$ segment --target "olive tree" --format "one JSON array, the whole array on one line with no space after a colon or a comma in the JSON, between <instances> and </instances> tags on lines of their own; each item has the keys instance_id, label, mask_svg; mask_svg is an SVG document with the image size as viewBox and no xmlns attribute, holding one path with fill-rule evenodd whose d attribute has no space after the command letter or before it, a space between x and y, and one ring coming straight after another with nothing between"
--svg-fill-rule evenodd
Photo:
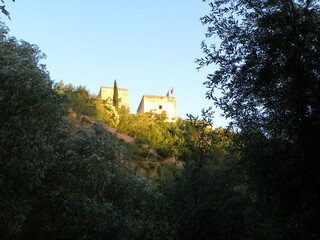
<instances>
[{"instance_id":1,"label":"olive tree","mask_svg":"<svg viewBox=\"0 0 320 240\"><path fill-rule=\"evenodd\" d=\"M318 226L320 213L320 166L319 159L320 139L319 135L320 127L320 38L320 8L318 0L219 0L208 1L211 9L209 14L201 18L203 24L208 25L207 40L201 45L205 55L197 61L200 67L214 64L218 69L209 75L205 84L209 89L207 96L224 111L225 116L232 119L231 125L241 133L243 146L242 161L246 164L251 185L253 201L259 208L259 227L251 231L260 231L265 238L280 239L320 238L320 234ZM217 45L208 45L214 36L219 40ZM222 91L222 97L216 97L216 91Z\"/></svg>"}]
</instances>

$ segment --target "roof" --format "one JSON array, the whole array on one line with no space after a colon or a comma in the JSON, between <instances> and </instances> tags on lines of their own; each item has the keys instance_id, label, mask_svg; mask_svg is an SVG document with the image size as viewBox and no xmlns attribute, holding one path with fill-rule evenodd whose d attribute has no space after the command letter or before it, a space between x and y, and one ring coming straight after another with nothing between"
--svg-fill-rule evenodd
<instances>
[{"instance_id":1,"label":"roof","mask_svg":"<svg viewBox=\"0 0 320 240\"><path fill-rule=\"evenodd\" d=\"M149 98L156 99L167 98L167 96L162 96L148 95L143 95L143 98ZM172 98L176 98L174 97L169 97Z\"/></svg>"}]
</instances>

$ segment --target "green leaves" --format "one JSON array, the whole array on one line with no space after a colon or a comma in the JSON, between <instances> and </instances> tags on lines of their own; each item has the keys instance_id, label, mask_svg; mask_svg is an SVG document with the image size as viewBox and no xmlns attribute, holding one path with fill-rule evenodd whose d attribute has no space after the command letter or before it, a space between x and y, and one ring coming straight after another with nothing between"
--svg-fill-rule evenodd
<instances>
[{"instance_id":1,"label":"green leaves","mask_svg":"<svg viewBox=\"0 0 320 240\"><path fill-rule=\"evenodd\" d=\"M107 100L96 99L95 102L96 112L96 116L98 120L105 124L109 126L115 127L118 126L120 119L120 117L116 108L116 107Z\"/></svg>"},{"instance_id":2,"label":"green leaves","mask_svg":"<svg viewBox=\"0 0 320 240\"><path fill-rule=\"evenodd\" d=\"M62 100L59 95L52 91L52 83L44 67L39 64L43 56L37 47L22 41L18 42L15 38L8 36L6 29L1 24L0 37L0 92L1 96L0 101L0 150L1 154L0 163L1 180L0 189L0 205L3 210L0 216L1 227L1 231L5 238L9 238L13 236L18 236L23 231L26 222L32 212L33 207L38 201L38 190L40 189L49 169L53 162L55 157L55 148L54 144L59 136L63 113L61 106Z\"/></svg>"},{"instance_id":3,"label":"green leaves","mask_svg":"<svg viewBox=\"0 0 320 240\"><path fill-rule=\"evenodd\" d=\"M118 81L114 80L113 96L113 105L116 109L117 111L119 108L119 95L118 91L117 82Z\"/></svg>"},{"instance_id":4,"label":"green leaves","mask_svg":"<svg viewBox=\"0 0 320 240\"><path fill-rule=\"evenodd\" d=\"M320 67L319 57L315 54L320 52L319 37L320 6L318 1L259 1L225 0L210 2L211 12L201 19L202 23L208 25L207 40L201 45L205 56L198 60L199 67L215 64L218 69L208 76L208 80L204 83L209 89L207 96L233 120L231 124L240 132L239 137L242 144L241 161L248 172L251 193L257 199L254 211L258 211L251 221L257 222L259 226L251 230L255 238L302 239L307 236L320 237L318 228L309 228L309 224L317 226L318 218L312 212L319 212L320 201L315 200L315 192L319 192L320 181L318 177L320 170L318 158L320 139L318 134L320 127L320 84ZM210 47L211 37L218 37L217 46ZM214 89L222 89L222 97L218 98L214 95Z\"/></svg>"},{"instance_id":5,"label":"green leaves","mask_svg":"<svg viewBox=\"0 0 320 240\"><path fill-rule=\"evenodd\" d=\"M87 115L94 117L96 117L97 111L95 106L96 98L90 95L88 90L84 86L80 86L76 87L71 84L66 85L61 81L56 87L56 91L60 94L65 96L66 98L66 108L70 108L72 109L77 113Z\"/></svg>"}]
</instances>

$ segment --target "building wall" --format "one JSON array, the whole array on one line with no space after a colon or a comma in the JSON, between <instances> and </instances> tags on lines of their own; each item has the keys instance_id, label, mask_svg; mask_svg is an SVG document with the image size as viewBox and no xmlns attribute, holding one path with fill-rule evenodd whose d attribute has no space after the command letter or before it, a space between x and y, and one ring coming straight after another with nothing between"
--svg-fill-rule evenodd
<instances>
[{"instance_id":1,"label":"building wall","mask_svg":"<svg viewBox=\"0 0 320 240\"><path fill-rule=\"evenodd\" d=\"M130 109L130 104L129 91L128 89L118 88L118 94L120 106L124 106ZM109 98L110 98L112 102L113 96L113 87L101 87L100 89L99 96L100 98L105 100Z\"/></svg>"},{"instance_id":2,"label":"building wall","mask_svg":"<svg viewBox=\"0 0 320 240\"><path fill-rule=\"evenodd\" d=\"M175 120L177 116L176 109L176 99L175 97L165 96L161 96L143 95L142 99L138 108L137 113L143 113L153 111L160 114L161 113L165 111L167 111L166 112L168 116L168 121L174 121L174 118Z\"/></svg>"}]
</instances>

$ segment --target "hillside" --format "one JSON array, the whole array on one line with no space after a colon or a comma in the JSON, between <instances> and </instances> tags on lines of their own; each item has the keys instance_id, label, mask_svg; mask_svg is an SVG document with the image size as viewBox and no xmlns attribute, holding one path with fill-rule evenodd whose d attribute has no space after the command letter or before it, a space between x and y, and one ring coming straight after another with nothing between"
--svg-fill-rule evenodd
<instances>
[{"instance_id":1,"label":"hillside","mask_svg":"<svg viewBox=\"0 0 320 240\"><path fill-rule=\"evenodd\" d=\"M182 162L177 161L174 156L164 158L159 154L157 150L148 146L148 144L137 143L134 138L126 134L119 132L116 128L108 126L102 123L98 120L92 117L82 114L77 113L71 109L68 109L68 117L71 123L69 127L76 135L75 129L84 128L88 128L96 124L101 124L107 131L113 135L126 150L127 154L124 159L124 163L131 167L137 174L154 179L157 179L162 176L164 172L169 171L173 168L182 168Z\"/></svg>"}]
</instances>

